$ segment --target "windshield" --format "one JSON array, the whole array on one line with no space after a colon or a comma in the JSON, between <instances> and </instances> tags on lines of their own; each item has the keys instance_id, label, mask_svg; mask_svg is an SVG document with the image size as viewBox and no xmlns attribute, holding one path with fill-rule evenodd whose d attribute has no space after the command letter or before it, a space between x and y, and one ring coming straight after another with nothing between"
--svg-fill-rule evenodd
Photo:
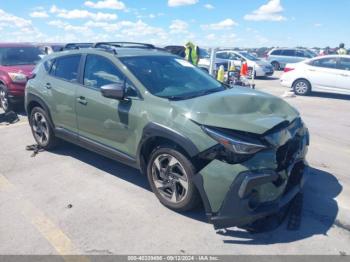
<instances>
[{"instance_id":1,"label":"windshield","mask_svg":"<svg viewBox=\"0 0 350 262\"><path fill-rule=\"evenodd\" d=\"M241 55L245 58L252 61L259 61L261 60L251 54L247 52L240 52Z\"/></svg>"},{"instance_id":2,"label":"windshield","mask_svg":"<svg viewBox=\"0 0 350 262\"><path fill-rule=\"evenodd\" d=\"M216 92L222 91L226 89L224 86L202 70L194 66L188 62L182 59L170 56L144 56L142 57L125 57L120 59L128 68L149 91L151 93L156 96L173 100L179 100L188 99Z\"/></svg>"},{"instance_id":3,"label":"windshield","mask_svg":"<svg viewBox=\"0 0 350 262\"><path fill-rule=\"evenodd\" d=\"M6 66L27 65L32 65L38 63L45 54L43 50L42 50L38 47L7 47L5 48L0 48L0 64Z\"/></svg>"},{"instance_id":4,"label":"windshield","mask_svg":"<svg viewBox=\"0 0 350 262\"><path fill-rule=\"evenodd\" d=\"M210 56L207 50L200 48L199 49L199 57L202 58L210 58Z\"/></svg>"}]
</instances>

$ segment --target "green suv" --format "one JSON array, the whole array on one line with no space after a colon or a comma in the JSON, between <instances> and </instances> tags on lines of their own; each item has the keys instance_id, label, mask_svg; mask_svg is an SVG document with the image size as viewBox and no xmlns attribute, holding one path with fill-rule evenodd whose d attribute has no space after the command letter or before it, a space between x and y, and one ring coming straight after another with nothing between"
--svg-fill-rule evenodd
<instances>
[{"instance_id":1,"label":"green suv","mask_svg":"<svg viewBox=\"0 0 350 262\"><path fill-rule=\"evenodd\" d=\"M309 132L296 110L280 98L246 88L229 88L216 80L206 73L181 58L163 51L148 44L114 42L110 43L97 43L90 47L64 51L45 57L36 68L26 86L25 105L33 135L40 147L50 150L57 144L58 139L63 139L138 169L147 176L153 191L163 205L177 211L191 210L202 202L210 222L218 229L233 226L243 226L277 212L291 201L302 188L307 168L305 158L309 142Z\"/></svg>"}]
</instances>

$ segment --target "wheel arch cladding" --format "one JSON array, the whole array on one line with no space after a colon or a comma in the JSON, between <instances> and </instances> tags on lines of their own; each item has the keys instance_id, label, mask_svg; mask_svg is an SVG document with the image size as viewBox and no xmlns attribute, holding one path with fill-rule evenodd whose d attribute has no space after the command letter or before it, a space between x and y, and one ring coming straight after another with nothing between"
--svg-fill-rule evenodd
<instances>
[{"instance_id":1,"label":"wheel arch cladding","mask_svg":"<svg viewBox=\"0 0 350 262\"><path fill-rule=\"evenodd\" d=\"M45 102L39 97L35 95L31 94L28 94L27 102L26 103L25 108L27 112L28 116L29 119L31 110L35 107L39 107L43 109L44 109L48 116L50 124L54 127L54 124L52 120L49 108Z\"/></svg>"},{"instance_id":2,"label":"wheel arch cladding","mask_svg":"<svg viewBox=\"0 0 350 262\"><path fill-rule=\"evenodd\" d=\"M142 172L145 173L146 167L146 161L145 156L149 157L154 147L168 142L173 145L178 146L181 152L185 154L187 157L191 158L199 154L199 150L190 139L184 136L178 132L167 127L156 123L149 123L144 127L142 137L137 150L137 156L138 162Z\"/></svg>"},{"instance_id":3,"label":"wheel arch cladding","mask_svg":"<svg viewBox=\"0 0 350 262\"><path fill-rule=\"evenodd\" d=\"M167 143L178 146L179 151L192 160L200 153L198 149L192 141L188 138L176 131L162 125L154 123L150 123L146 125L143 131L143 135L141 141L139 145L137 154L138 164L142 173L146 174L147 170L147 165L146 160L144 156L150 157L151 153L155 147L162 144ZM194 174L193 181L201 197L202 202L207 213L211 213L211 208L206 194L204 190L202 176L199 174Z\"/></svg>"}]
</instances>

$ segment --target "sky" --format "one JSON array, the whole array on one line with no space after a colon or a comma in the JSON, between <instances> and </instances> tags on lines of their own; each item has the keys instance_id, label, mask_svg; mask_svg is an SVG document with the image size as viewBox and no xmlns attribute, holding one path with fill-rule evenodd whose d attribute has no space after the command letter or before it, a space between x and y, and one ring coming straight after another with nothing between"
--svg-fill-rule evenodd
<instances>
[{"instance_id":1,"label":"sky","mask_svg":"<svg viewBox=\"0 0 350 262\"><path fill-rule=\"evenodd\" d=\"M147 42L162 46L171 44L176 45L182 45L189 40L203 47L250 47L277 46L336 47L342 41L350 48L350 21L349 16L350 0L218 0L88 0L63 0L59 1L39 0L0 0L0 42L49 42L54 43L73 42L130 41Z\"/></svg>"}]
</instances>

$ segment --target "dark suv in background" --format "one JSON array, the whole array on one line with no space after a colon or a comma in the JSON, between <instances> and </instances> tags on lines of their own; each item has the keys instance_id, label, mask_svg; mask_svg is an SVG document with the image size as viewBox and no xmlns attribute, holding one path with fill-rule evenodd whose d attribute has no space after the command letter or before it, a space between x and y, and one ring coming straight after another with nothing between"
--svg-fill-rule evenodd
<instances>
[{"instance_id":1,"label":"dark suv in background","mask_svg":"<svg viewBox=\"0 0 350 262\"><path fill-rule=\"evenodd\" d=\"M6 113L7 112L13 110L16 105L23 102L24 98L24 91L27 80L36 65L45 54L44 49L38 46L20 43L2 43L0 46L0 105Z\"/></svg>"}]
</instances>

